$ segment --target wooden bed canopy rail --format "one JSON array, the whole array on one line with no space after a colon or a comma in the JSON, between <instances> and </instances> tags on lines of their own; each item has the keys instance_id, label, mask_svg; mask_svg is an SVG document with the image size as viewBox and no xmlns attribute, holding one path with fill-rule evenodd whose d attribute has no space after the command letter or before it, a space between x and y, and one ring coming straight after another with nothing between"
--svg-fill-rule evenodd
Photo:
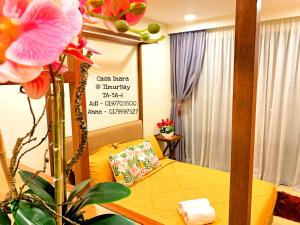
<instances>
[{"instance_id":1,"label":"wooden bed canopy rail","mask_svg":"<svg viewBox=\"0 0 300 225\"><path fill-rule=\"evenodd\" d=\"M251 215L251 199L252 189L253 167L254 141L256 98L257 73L258 59L258 43L260 11L261 9L261 0L236 0L236 17L234 77L232 144L230 198L229 221L229 225L250 225ZM143 120L143 101L142 78L142 45L147 43L141 42L138 37L126 34L118 34L97 27L84 26L83 36L101 40L109 41L120 44L137 46L138 84L139 114L139 120ZM79 82L80 74L80 62L70 57L68 61L69 72L64 75L65 79L65 83L68 83L70 88L70 96L72 125L73 149L77 149L79 143L81 132L75 119L74 103L76 88ZM76 183L89 178L89 152L87 148L85 153L75 168ZM83 95L83 108L86 113L86 99ZM50 123L50 110L47 110L48 123ZM133 216L130 211L124 215ZM13 83L7 83L3 85L13 85Z\"/></svg>"}]
</instances>

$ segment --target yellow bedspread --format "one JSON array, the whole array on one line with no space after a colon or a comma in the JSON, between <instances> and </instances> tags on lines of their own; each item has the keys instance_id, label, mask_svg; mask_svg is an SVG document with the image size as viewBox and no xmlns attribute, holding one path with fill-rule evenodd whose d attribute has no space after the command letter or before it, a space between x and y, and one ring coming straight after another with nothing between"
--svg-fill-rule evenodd
<instances>
[{"instance_id":1,"label":"yellow bedspread","mask_svg":"<svg viewBox=\"0 0 300 225\"><path fill-rule=\"evenodd\" d=\"M229 173L219 171L183 163L173 161L169 159L163 159L161 162L162 166L131 187L132 192L131 196L115 203L119 205L164 224L171 225L184 224L182 219L178 212L178 202L186 200L200 198L208 198L211 204L215 208L217 218L214 225L228 225L229 199ZM271 219L276 199L276 190L274 185L258 180L254 180L253 187L252 216L251 225L267 225Z\"/></svg>"}]
</instances>

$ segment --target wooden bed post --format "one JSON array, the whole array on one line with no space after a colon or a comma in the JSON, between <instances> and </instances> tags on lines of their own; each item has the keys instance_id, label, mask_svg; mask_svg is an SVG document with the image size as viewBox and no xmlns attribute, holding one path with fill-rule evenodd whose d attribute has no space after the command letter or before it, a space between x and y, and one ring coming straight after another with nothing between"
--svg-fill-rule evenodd
<instances>
[{"instance_id":1,"label":"wooden bed post","mask_svg":"<svg viewBox=\"0 0 300 225\"><path fill-rule=\"evenodd\" d=\"M233 109L232 134L231 169L230 189L229 220L229 225L250 225L251 217L252 179L253 179L253 160L254 148L255 126L256 100L257 88L258 52L258 44L261 3L261 0L237 0L236 7L235 49L234 74Z\"/></svg>"},{"instance_id":2,"label":"wooden bed post","mask_svg":"<svg viewBox=\"0 0 300 225\"><path fill-rule=\"evenodd\" d=\"M137 56L138 74L138 92L139 110L139 120L142 120L143 122L143 84L142 67L142 44L138 44L137 47Z\"/></svg>"}]
</instances>

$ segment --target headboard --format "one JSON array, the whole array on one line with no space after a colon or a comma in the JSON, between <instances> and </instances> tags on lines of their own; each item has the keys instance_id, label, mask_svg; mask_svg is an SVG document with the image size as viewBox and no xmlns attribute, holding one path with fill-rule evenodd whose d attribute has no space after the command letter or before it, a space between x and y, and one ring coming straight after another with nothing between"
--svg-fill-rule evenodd
<instances>
[{"instance_id":1,"label":"headboard","mask_svg":"<svg viewBox=\"0 0 300 225\"><path fill-rule=\"evenodd\" d=\"M143 129L142 120L138 120L136 121L130 122L110 127L93 131L88 133L88 141L89 153L91 154L94 150L111 143L124 142L126 142L134 140L141 138L143 138ZM66 141L66 155L67 159L70 159L73 154L73 152L72 137L68 137Z\"/></svg>"}]
</instances>

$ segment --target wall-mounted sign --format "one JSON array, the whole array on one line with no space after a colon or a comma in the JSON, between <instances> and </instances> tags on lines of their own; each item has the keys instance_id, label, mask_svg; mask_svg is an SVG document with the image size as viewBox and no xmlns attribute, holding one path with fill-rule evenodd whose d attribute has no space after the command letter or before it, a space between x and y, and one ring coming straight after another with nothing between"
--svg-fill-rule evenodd
<instances>
[{"instance_id":1,"label":"wall-mounted sign","mask_svg":"<svg viewBox=\"0 0 300 225\"><path fill-rule=\"evenodd\" d=\"M118 115L138 115L138 102L135 98L137 93L131 87L130 76L96 76L95 87L97 93L94 100L89 99L87 110L89 115L101 115L105 114L113 116Z\"/></svg>"},{"instance_id":2,"label":"wall-mounted sign","mask_svg":"<svg viewBox=\"0 0 300 225\"><path fill-rule=\"evenodd\" d=\"M88 127L90 131L112 126L119 124L137 120L139 112L138 95L137 61L136 46L122 45L108 42L98 41L92 39L87 43L93 48L101 52L101 55L94 55L92 58L96 66L94 66L90 69L87 90L87 107Z\"/></svg>"}]
</instances>

